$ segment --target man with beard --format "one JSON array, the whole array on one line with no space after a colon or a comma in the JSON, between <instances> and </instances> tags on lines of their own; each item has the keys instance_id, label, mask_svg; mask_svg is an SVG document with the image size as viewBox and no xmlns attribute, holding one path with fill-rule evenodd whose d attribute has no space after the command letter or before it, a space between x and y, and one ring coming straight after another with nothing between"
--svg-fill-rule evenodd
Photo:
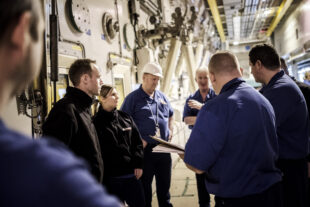
<instances>
[{"instance_id":1,"label":"man with beard","mask_svg":"<svg viewBox=\"0 0 310 207\"><path fill-rule=\"evenodd\" d=\"M197 83L199 88L194 94L190 95L186 101L184 108L183 115L183 119L186 124L189 125L189 128L192 129L196 121L198 113L201 108L204 104L205 103L216 96L214 91L211 89L209 87L208 73L207 68L201 68L196 70L196 75L195 80ZM210 206L210 196L207 190L205 183L205 175L204 173L202 174L195 174L196 176L197 187L199 204L200 207L206 207Z\"/></svg>"},{"instance_id":2,"label":"man with beard","mask_svg":"<svg viewBox=\"0 0 310 207\"><path fill-rule=\"evenodd\" d=\"M56 103L50 112L46 121L43 125L43 135L53 137L59 140L65 144L77 155L85 159L88 163L90 165L92 174L96 177L99 182L102 182L103 174L103 163L100 146L95 127L92 121L92 117L90 108L93 102L94 95L99 95L100 84L100 75L98 69L94 61L87 59L78 59L70 66L69 73L69 77L74 87L68 87L66 95Z\"/></svg>"},{"instance_id":3,"label":"man with beard","mask_svg":"<svg viewBox=\"0 0 310 207\"><path fill-rule=\"evenodd\" d=\"M83 161L78 159L61 144L55 141L45 139L34 142L31 138L13 131L7 128L4 123L0 120L0 164L2 167L0 173L0 206L13 207L17 206L46 207L65 207L69 206L82 207L120 207L119 203L114 197L108 196L102 186L96 182L94 178L90 175ZM14 96L16 92L21 90L30 83L39 71L41 60L43 34L44 24L39 1L35 0L0 0L0 7L0 106L1 112L10 99Z\"/></svg>"}]
</instances>

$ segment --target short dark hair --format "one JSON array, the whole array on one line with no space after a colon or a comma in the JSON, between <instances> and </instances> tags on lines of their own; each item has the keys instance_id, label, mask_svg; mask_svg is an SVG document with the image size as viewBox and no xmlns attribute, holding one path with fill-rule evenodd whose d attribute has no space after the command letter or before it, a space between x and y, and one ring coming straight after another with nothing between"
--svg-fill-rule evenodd
<instances>
[{"instance_id":1,"label":"short dark hair","mask_svg":"<svg viewBox=\"0 0 310 207\"><path fill-rule=\"evenodd\" d=\"M38 40L39 30L38 32L38 27L40 15L39 15L42 8L39 6L40 4L38 0L1 0L0 3L0 42L1 44L7 42L7 39L10 37L13 30L16 26L18 23L19 19L23 13L28 11L31 13L30 26L30 34L33 40L36 41Z\"/></svg>"},{"instance_id":2,"label":"short dark hair","mask_svg":"<svg viewBox=\"0 0 310 207\"><path fill-rule=\"evenodd\" d=\"M70 65L69 73L69 77L74 86L75 86L79 85L81 76L85 74L88 74L91 78L92 74L92 69L91 65L92 63L95 64L96 62L96 61L88 59L79 59L72 63L71 67Z\"/></svg>"},{"instance_id":3,"label":"short dark hair","mask_svg":"<svg viewBox=\"0 0 310 207\"><path fill-rule=\"evenodd\" d=\"M249 53L250 62L253 64L255 64L259 59L263 66L270 70L275 70L279 68L280 66L280 60L279 56L277 52L271 45L267 44L260 44L253 46Z\"/></svg>"}]
</instances>

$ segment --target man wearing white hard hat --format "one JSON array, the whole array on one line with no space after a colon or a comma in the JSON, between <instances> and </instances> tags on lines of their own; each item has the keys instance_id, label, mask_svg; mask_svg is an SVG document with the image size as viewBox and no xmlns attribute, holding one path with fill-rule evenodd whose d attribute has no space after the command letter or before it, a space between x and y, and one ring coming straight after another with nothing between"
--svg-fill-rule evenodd
<instances>
[{"instance_id":1,"label":"man wearing white hard hat","mask_svg":"<svg viewBox=\"0 0 310 207\"><path fill-rule=\"evenodd\" d=\"M171 179L171 157L169 153L153 153L152 150L158 143L149 136L153 135L167 141L170 141L172 134L172 124L173 110L168 100L164 94L158 90L156 90L159 80L162 76L162 70L159 64L153 63L147 63L143 69L143 82L139 88L129 94L125 99L121 109L122 111L126 112L132 116L141 134L144 147L144 163L142 180L144 188L145 194L146 207L151 207L152 199L152 182L154 175L156 180L156 187L158 202L160 207L171 207L169 190Z\"/></svg>"}]
</instances>

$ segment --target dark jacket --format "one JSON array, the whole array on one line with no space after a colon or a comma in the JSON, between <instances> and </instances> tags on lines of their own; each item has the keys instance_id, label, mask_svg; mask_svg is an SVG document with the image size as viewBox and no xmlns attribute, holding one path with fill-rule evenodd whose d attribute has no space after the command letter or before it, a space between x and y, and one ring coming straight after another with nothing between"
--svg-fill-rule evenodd
<instances>
[{"instance_id":1,"label":"dark jacket","mask_svg":"<svg viewBox=\"0 0 310 207\"><path fill-rule=\"evenodd\" d=\"M293 77L290 77L293 79L300 89L306 101L308 113L308 114L310 118L310 86L304 83L297 80ZM309 163L310 161L310 154L308 154L307 159Z\"/></svg>"},{"instance_id":2,"label":"dark jacket","mask_svg":"<svg viewBox=\"0 0 310 207\"><path fill-rule=\"evenodd\" d=\"M297 84L301 91L304 96L304 97L306 101L308 112L309 118L310 116L310 86L302 82L295 80L296 85Z\"/></svg>"},{"instance_id":3,"label":"dark jacket","mask_svg":"<svg viewBox=\"0 0 310 207\"><path fill-rule=\"evenodd\" d=\"M142 168L143 158L143 147L141 137L139 132L134 122L131 117L126 113L118 110L114 110L111 112L104 111L101 107L97 113L94 117L94 123L97 131L102 152L102 156L104 161L105 171L105 176L109 177L113 177L125 175L133 173L135 168Z\"/></svg>"},{"instance_id":4,"label":"dark jacket","mask_svg":"<svg viewBox=\"0 0 310 207\"><path fill-rule=\"evenodd\" d=\"M102 181L103 173L103 164L100 147L95 127L92 122L90 108L92 104L92 98L90 97L84 92L76 88L69 87L68 86L66 96L57 102L50 112L46 121L43 125L43 135L54 137L65 144L77 155L85 159L91 167L91 172L97 179L100 183Z\"/></svg>"}]
</instances>

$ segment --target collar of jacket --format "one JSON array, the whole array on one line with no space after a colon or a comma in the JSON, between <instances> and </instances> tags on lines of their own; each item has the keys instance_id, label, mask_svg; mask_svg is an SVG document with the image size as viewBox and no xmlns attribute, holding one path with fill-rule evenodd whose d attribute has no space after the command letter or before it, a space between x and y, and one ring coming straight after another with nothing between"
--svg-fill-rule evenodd
<instances>
[{"instance_id":1,"label":"collar of jacket","mask_svg":"<svg viewBox=\"0 0 310 207\"><path fill-rule=\"evenodd\" d=\"M260 91L262 93L264 93L265 90L272 87L278 79L279 79L285 75L284 71L282 70L281 70L273 76L270 80L268 84L263 87L262 88Z\"/></svg>"},{"instance_id":2,"label":"collar of jacket","mask_svg":"<svg viewBox=\"0 0 310 207\"><path fill-rule=\"evenodd\" d=\"M245 82L242 78L235 78L231 80L225 84L222 88L220 92L220 94L229 90L234 87L236 87L242 83Z\"/></svg>"},{"instance_id":3,"label":"collar of jacket","mask_svg":"<svg viewBox=\"0 0 310 207\"><path fill-rule=\"evenodd\" d=\"M68 86L70 87L67 87L67 92L65 96L69 98L71 98L75 100L76 104L82 106L80 107L86 108L90 107L93 103L93 99L87 94L83 91L77 88Z\"/></svg>"},{"instance_id":4,"label":"collar of jacket","mask_svg":"<svg viewBox=\"0 0 310 207\"><path fill-rule=\"evenodd\" d=\"M107 111L103 109L103 108L100 104L99 110L98 108L98 113L99 117L103 118L105 120L110 121L116 119L117 115L117 111L116 108L114 109L110 112Z\"/></svg>"},{"instance_id":5,"label":"collar of jacket","mask_svg":"<svg viewBox=\"0 0 310 207\"><path fill-rule=\"evenodd\" d=\"M153 98L149 97L151 96L145 92L142 87L142 84L141 84L138 90L139 92L139 97L144 98L142 99L147 99L151 100L150 99L154 101L158 100L160 98L156 89L154 92L154 94Z\"/></svg>"}]
</instances>

